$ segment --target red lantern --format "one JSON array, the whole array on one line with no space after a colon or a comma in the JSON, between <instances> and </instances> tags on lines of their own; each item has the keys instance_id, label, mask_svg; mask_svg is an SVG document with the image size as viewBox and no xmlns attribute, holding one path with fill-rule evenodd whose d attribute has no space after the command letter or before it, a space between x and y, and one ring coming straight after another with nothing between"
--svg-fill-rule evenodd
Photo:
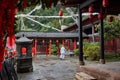
<instances>
[{"instance_id":1,"label":"red lantern","mask_svg":"<svg viewBox=\"0 0 120 80\"><path fill-rule=\"evenodd\" d=\"M91 19L93 19L94 15L93 17L93 14L90 14L89 17Z\"/></svg>"},{"instance_id":2,"label":"red lantern","mask_svg":"<svg viewBox=\"0 0 120 80\"><path fill-rule=\"evenodd\" d=\"M59 16L63 16L63 12L61 11L59 11Z\"/></svg>"},{"instance_id":3,"label":"red lantern","mask_svg":"<svg viewBox=\"0 0 120 80\"><path fill-rule=\"evenodd\" d=\"M24 0L24 5L23 3L24 9L27 7L27 0Z\"/></svg>"},{"instance_id":4,"label":"red lantern","mask_svg":"<svg viewBox=\"0 0 120 80\"><path fill-rule=\"evenodd\" d=\"M102 19L103 17L102 13L99 13L98 15L98 19Z\"/></svg>"},{"instance_id":5,"label":"red lantern","mask_svg":"<svg viewBox=\"0 0 120 80\"><path fill-rule=\"evenodd\" d=\"M26 55L26 48L24 46L22 49L22 54L25 55Z\"/></svg>"},{"instance_id":6,"label":"red lantern","mask_svg":"<svg viewBox=\"0 0 120 80\"><path fill-rule=\"evenodd\" d=\"M93 6L89 6L89 12L92 13L94 12L94 7Z\"/></svg>"},{"instance_id":7,"label":"red lantern","mask_svg":"<svg viewBox=\"0 0 120 80\"><path fill-rule=\"evenodd\" d=\"M112 22L113 21L113 17L112 16L109 18L109 22Z\"/></svg>"},{"instance_id":8,"label":"red lantern","mask_svg":"<svg viewBox=\"0 0 120 80\"><path fill-rule=\"evenodd\" d=\"M104 6L102 7L107 7L109 4L109 0L103 0L102 5Z\"/></svg>"},{"instance_id":9,"label":"red lantern","mask_svg":"<svg viewBox=\"0 0 120 80\"><path fill-rule=\"evenodd\" d=\"M52 0L50 0L50 9L52 6Z\"/></svg>"}]
</instances>

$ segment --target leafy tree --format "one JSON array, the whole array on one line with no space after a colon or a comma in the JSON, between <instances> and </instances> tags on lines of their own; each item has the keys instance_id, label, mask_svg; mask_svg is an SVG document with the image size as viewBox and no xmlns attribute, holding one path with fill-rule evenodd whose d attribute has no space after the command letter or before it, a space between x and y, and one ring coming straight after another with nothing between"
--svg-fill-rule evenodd
<instances>
[{"instance_id":1,"label":"leafy tree","mask_svg":"<svg viewBox=\"0 0 120 80\"><path fill-rule=\"evenodd\" d=\"M28 30L34 30L44 32L46 32L57 31L51 28L53 27L56 28L60 30L61 28L61 24L59 22L60 19L52 18L31 18L35 20L36 20L41 23L47 26L50 26L50 28L47 28L40 25L39 24L29 20L25 18L23 18L24 23L27 28L25 29ZM56 5L56 7L52 6L52 8L48 8L42 9L37 10L30 15L44 16L60 16L58 15L60 8L60 5ZM73 23L74 21L73 22L72 18L69 18L65 19L61 19L62 24L64 24L68 25L69 23ZM19 12L18 15L21 14L26 14L30 12L30 11L34 9L34 7L29 7L27 8L23 11ZM64 15L65 16L70 15L65 9L61 9L63 11ZM18 17L19 21L21 20L20 16L19 19ZM73 7L72 10L75 10ZM19 26L19 23L18 24Z\"/></svg>"},{"instance_id":2,"label":"leafy tree","mask_svg":"<svg viewBox=\"0 0 120 80\"><path fill-rule=\"evenodd\" d=\"M114 16L111 17L113 17L113 21L111 22L110 23L109 19L111 16L110 15L108 16L107 17L104 21L104 36L105 40L115 39L116 36L120 36L120 20L118 18L114 18ZM98 29L99 33L100 31L100 25L99 23L96 29Z\"/></svg>"}]
</instances>

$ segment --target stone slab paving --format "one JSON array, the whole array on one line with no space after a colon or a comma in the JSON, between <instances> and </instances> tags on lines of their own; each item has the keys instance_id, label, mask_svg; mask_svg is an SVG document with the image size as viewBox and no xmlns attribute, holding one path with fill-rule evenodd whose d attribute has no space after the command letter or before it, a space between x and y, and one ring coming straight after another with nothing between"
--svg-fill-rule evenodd
<instances>
[{"instance_id":1,"label":"stone slab paving","mask_svg":"<svg viewBox=\"0 0 120 80\"><path fill-rule=\"evenodd\" d=\"M64 59L66 60L61 60L56 56L50 56L46 57L45 55L40 55L38 56L37 57L37 58L33 60L33 68L34 68L33 72L25 73L18 73L18 76L19 80L74 80L74 76L77 70L78 65L79 61L79 59L75 57L70 57L68 56ZM98 62L94 62L90 61L91 62L85 61L85 66L93 66L98 68L101 69L103 68L104 69L110 70L116 73L120 74L120 62L106 62L106 64L99 64Z\"/></svg>"},{"instance_id":2,"label":"stone slab paving","mask_svg":"<svg viewBox=\"0 0 120 80\"><path fill-rule=\"evenodd\" d=\"M78 61L78 59L74 59L70 57L68 57L64 60L60 60L57 56L50 56L46 57L45 55L39 55L33 62L33 68L34 68L33 72L25 73L20 73L18 74L19 80L73 80L74 78L74 74L75 74L79 59Z\"/></svg>"}]
</instances>

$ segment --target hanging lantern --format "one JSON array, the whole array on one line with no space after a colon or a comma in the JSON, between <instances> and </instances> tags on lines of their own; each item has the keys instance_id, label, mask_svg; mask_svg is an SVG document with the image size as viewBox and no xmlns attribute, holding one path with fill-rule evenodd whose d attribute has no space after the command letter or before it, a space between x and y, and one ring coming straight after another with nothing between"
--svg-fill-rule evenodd
<instances>
[{"instance_id":1,"label":"hanging lantern","mask_svg":"<svg viewBox=\"0 0 120 80\"><path fill-rule=\"evenodd\" d=\"M94 18L93 14L90 14L89 17L91 20Z\"/></svg>"},{"instance_id":2,"label":"hanging lantern","mask_svg":"<svg viewBox=\"0 0 120 80\"><path fill-rule=\"evenodd\" d=\"M107 7L109 4L109 0L103 0L102 5L104 6L102 7Z\"/></svg>"},{"instance_id":3,"label":"hanging lantern","mask_svg":"<svg viewBox=\"0 0 120 80\"><path fill-rule=\"evenodd\" d=\"M89 6L89 10L87 10L91 13L95 12L94 11L94 7L93 6Z\"/></svg>"},{"instance_id":4,"label":"hanging lantern","mask_svg":"<svg viewBox=\"0 0 120 80\"><path fill-rule=\"evenodd\" d=\"M27 6L27 0L24 0L24 5L23 3L24 10Z\"/></svg>"},{"instance_id":5,"label":"hanging lantern","mask_svg":"<svg viewBox=\"0 0 120 80\"><path fill-rule=\"evenodd\" d=\"M52 6L52 0L50 0L50 9Z\"/></svg>"},{"instance_id":6,"label":"hanging lantern","mask_svg":"<svg viewBox=\"0 0 120 80\"><path fill-rule=\"evenodd\" d=\"M22 49L22 54L25 55L26 55L26 48L24 46Z\"/></svg>"},{"instance_id":7,"label":"hanging lantern","mask_svg":"<svg viewBox=\"0 0 120 80\"><path fill-rule=\"evenodd\" d=\"M99 13L98 15L98 19L102 19L103 17L102 13Z\"/></svg>"},{"instance_id":8,"label":"hanging lantern","mask_svg":"<svg viewBox=\"0 0 120 80\"><path fill-rule=\"evenodd\" d=\"M63 12L61 11L59 11L59 16L63 16Z\"/></svg>"},{"instance_id":9,"label":"hanging lantern","mask_svg":"<svg viewBox=\"0 0 120 80\"><path fill-rule=\"evenodd\" d=\"M109 22L112 22L113 21L113 17L111 17L113 16L109 17Z\"/></svg>"}]
</instances>

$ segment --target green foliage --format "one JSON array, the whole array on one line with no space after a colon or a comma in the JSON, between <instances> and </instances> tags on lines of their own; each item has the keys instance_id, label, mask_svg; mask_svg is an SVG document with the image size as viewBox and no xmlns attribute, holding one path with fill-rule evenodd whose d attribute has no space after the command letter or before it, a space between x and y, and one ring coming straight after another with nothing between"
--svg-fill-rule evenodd
<instances>
[{"instance_id":1,"label":"green foliage","mask_svg":"<svg viewBox=\"0 0 120 80\"><path fill-rule=\"evenodd\" d=\"M116 61L120 61L120 53L119 52L115 53L111 52L105 52L105 57L106 61L112 62Z\"/></svg>"},{"instance_id":2,"label":"green foliage","mask_svg":"<svg viewBox=\"0 0 120 80\"><path fill-rule=\"evenodd\" d=\"M57 55L57 53L58 47L54 44L52 44L52 53L53 55Z\"/></svg>"},{"instance_id":3,"label":"green foliage","mask_svg":"<svg viewBox=\"0 0 120 80\"><path fill-rule=\"evenodd\" d=\"M79 49L75 49L74 51L75 55L79 55Z\"/></svg>"},{"instance_id":4,"label":"green foliage","mask_svg":"<svg viewBox=\"0 0 120 80\"><path fill-rule=\"evenodd\" d=\"M88 56L87 57L93 60L99 58L100 52L100 47L98 42L90 43L86 42L85 44L84 42L84 46L83 53L84 51L84 56Z\"/></svg>"},{"instance_id":5,"label":"green foliage","mask_svg":"<svg viewBox=\"0 0 120 80\"><path fill-rule=\"evenodd\" d=\"M26 4L27 6L25 7L36 6L37 4L41 4L43 9L47 8L51 8L53 6L51 5L56 6L59 0L26 0ZM24 5L23 7L24 3L24 0L18 0L17 5L18 9L20 10L24 10Z\"/></svg>"},{"instance_id":6,"label":"green foliage","mask_svg":"<svg viewBox=\"0 0 120 80\"><path fill-rule=\"evenodd\" d=\"M105 40L115 39L116 36L120 36L120 20L119 20L116 18L114 18L112 22L109 22L109 17L110 17L112 16L107 16L107 17L104 21L104 36ZM97 27L97 28L100 34L100 23ZM113 17L114 17L114 16L113 15Z\"/></svg>"},{"instance_id":7,"label":"green foliage","mask_svg":"<svg viewBox=\"0 0 120 80\"><path fill-rule=\"evenodd\" d=\"M31 18L35 20L36 20L41 23L45 25L46 26L39 25L39 24L32 21L26 18L23 18L24 25L27 27L26 30L34 30L44 32L52 32L50 31L55 32L57 31L51 28L53 27L56 28L60 30L61 29L61 24L62 24L66 24L67 25L74 22L72 19L72 18L61 19L61 22L61 23L60 25L59 21L60 19L56 18ZM58 16L59 11L60 9L60 5L56 5L56 7L49 8L36 10L36 11L31 14L31 15L44 16ZM29 7L27 8L23 11L21 11L17 13L18 15L21 14L26 14L30 12L30 11L34 9L33 5L32 7ZM69 13L64 9L62 9L64 17L65 15L69 15ZM21 24L21 19L22 18L18 17L18 21L17 26L20 26ZM49 27L47 29L47 26L51 26Z\"/></svg>"}]
</instances>

